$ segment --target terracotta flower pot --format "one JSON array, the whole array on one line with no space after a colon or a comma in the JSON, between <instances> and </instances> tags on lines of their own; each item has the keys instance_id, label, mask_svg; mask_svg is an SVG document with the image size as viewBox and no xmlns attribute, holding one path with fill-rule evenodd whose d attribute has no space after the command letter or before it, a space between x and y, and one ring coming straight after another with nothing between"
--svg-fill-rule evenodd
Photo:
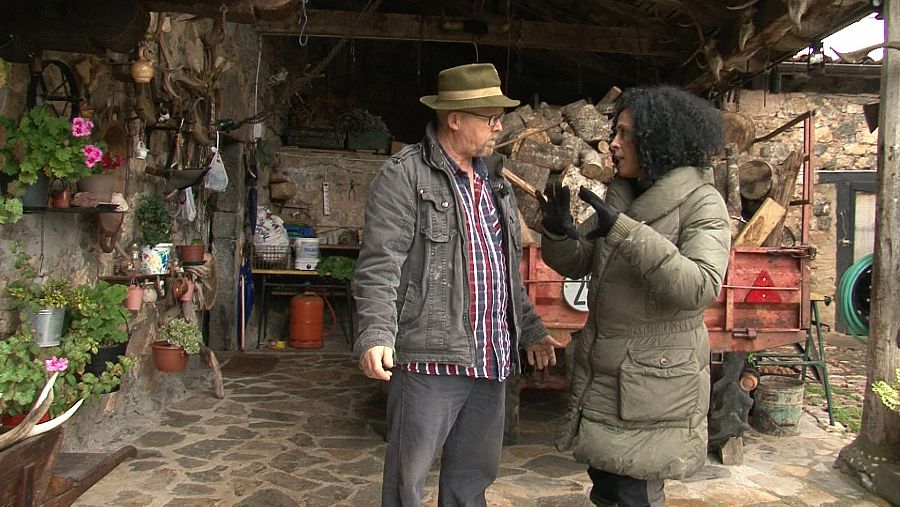
<instances>
[{"instance_id":1,"label":"terracotta flower pot","mask_svg":"<svg viewBox=\"0 0 900 507\"><path fill-rule=\"evenodd\" d=\"M54 208L67 208L71 207L72 190L66 188L51 196L51 206Z\"/></svg>"},{"instance_id":2,"label":"terracotta flower pot","mask_svg":"<svg viewBox=\"0 0 900 507\"><path fill-rule=\"evenodd\" d=\"M11 428L17 426L23 422L27 414L14 415L5 414L0 417L0 424L4 427ZM50 415L49 411L40 419L39 419L38 423L46 422L50 420Z\"/></svg>"},{"instance_id":3,"label":"terracotta flower pot","mask_svg":"<svg viewBox=\"0 0 900 507\"><path fill-rule=\"evenodd\" d=\"M179 299L182 301L191 301L194 291L194 283L190 280L186 280L187 284L187 287L184 293Z\"/></svg>"},{"instance_id":4,"label":"terracotta flower pot","mask_svg":"<svg viewBox=\"0 0 900 507\"><path fill-rule=\"evenodd\" d=\"M182 348L169 345L167 341L163 340L152 342L153 355L154 361L159 371L168 372L178 372L183 371L186 367L188 362L189 356Z\"/></svg>"},{"instance_id":5,"label":"terracotta flower pot","mask_svg":"<svg viewBox=\"0 0 900 507\"><path fill-rule=\"evenodd\" d=\"M179 259L182 265L198 265L204 263L205 245L189 244L191 245L178 245L177 247Z\"/></svg>"},{"instance_id":6,"label":"terracotta flower pot","mask_svg":"<svg viewBox=\"0 0 900 507\"><path fill-rule=\"evenodd\" d=\"M192 281L186 278L179 278L172 281L172 290L175 298L182 301L190 301L192 297L194 286Z\"/></svg>"},{"instance_id":7,"label":"terracotta flower pot","mask_svg":"<svg viewBox=\"0 0 900 507\"><path fill-rule=\"evenodd\" d=\"M127 309L136 312L140 310L143 302L143 288L137 285L132 285L128 287L127 295L124 304Z\"/></svg>"}]
</instances>

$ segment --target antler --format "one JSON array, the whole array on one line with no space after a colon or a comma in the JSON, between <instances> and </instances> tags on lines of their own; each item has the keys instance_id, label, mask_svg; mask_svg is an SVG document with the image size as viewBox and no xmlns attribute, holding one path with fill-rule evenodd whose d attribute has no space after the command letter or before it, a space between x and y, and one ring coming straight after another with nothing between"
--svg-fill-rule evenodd
<instances>
[{"instance_id":1,"label":"antler","mask_svg":"<svg viewBox=\"0 0 900 507\"><path fill-rule=\"evenodd\" d=\"M52 388L58 376L58 372L54 372L45 385L32 408L22 422L11 430L0 435L0 450L10 446L24 439L44 433L58 427L71 417L80 407L84 399L78 401L62 415L44 423L36 424L47 412L52 404L53 398Z\"/></svg>"}]
</instances>

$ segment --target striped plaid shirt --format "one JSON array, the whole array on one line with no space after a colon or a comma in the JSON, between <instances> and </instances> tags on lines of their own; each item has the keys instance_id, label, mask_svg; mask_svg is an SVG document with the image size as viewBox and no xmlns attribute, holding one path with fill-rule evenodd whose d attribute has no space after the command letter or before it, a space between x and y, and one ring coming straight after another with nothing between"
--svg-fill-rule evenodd
<instances>
[{"instance_id":1,"label":"striped plaid shirt","mask_svg":"<svg viewBox=\"0 0 900 507\"><path fill-rule=\"evenodd\" d=\"M508 294L506 265L502 241L503 233L499 216L493 198L485 164L480 157L474 158L473 183L471 187L466 173L442 150L445 162L452 170L459 195L460 207L465 220L466 246L469 261L468 272L470 305L469 311L474 330L476 359L474 367L429 362L404 364L399 367L411 372L440 375L465 375L469 377L504 380L510 373L510 338L507 317Z\"/></svg>"}]
</instances>

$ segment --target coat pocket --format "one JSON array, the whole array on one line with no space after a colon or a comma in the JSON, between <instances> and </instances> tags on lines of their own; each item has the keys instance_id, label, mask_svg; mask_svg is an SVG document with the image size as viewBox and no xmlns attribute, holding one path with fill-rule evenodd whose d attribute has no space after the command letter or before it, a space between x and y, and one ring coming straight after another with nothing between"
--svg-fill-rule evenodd
<instances>
[{"instance_id":1,"label":"coat pocket","mask_svg":"<svg viewBox=\"0 0 900 507\"><path fill-rule=\"evenodd\" d=\"M697 405L698 398L699 366L695 358L695 351L690 348L636 348L629 350L619 372L620 416L623 420L642 422L687 420Z\"/></svg>"},{"instance_id":2,"label":"coat pocket","mask_svg":"<svg viewBox=\"0 0 900 507\"><path fill-rule=\"evenodd\" d=\"M450 241L451 229L451 222L453 215L453 200L451 195L444 191L437 189L420 189L419 193L422 200L419 211L420 215L421 232L432 242L444 243Z\"/></svg>"}]
</instances>

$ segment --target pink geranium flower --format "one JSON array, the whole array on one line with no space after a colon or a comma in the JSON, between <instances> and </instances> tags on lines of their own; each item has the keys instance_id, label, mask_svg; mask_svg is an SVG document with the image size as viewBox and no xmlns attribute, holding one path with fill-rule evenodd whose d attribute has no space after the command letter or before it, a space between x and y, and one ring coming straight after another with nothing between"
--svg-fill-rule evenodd
<instances>
[{"instance_id":1,"label":"pink geranium flower","mask_svg":"<svg viewBox=\"0 0 900 507\"><path fill-rule=\"evenodd\" d=\"M92 168L96 164L102 160L103 154L102 150L92 144L89 144L83 148L82 152L85 156L85 166Z\"/></svg>"},{"instance_id":2,"label":"pink geranium flower","mask_svg":"<svg viewBox=\"0 0 900 507\"><path fill-rule=\"evenodd\" d=\"M66 370L69 361L65 358L58 358L54 356L49 359L45 359L45 367L46 371L51 372L60 372Z\"/></svg>"},{"instance_id":3,"label":"pink geranium flower","mask_svg":"<svg viewBox=\"0 0 900 507\"><path fill-rule=\"evenodd\" d=\"M92 121L81 117L77 117L72 120L72 135L76 137L82 137L89 136L94 125Z\"/></svg>"}]
</instances>

